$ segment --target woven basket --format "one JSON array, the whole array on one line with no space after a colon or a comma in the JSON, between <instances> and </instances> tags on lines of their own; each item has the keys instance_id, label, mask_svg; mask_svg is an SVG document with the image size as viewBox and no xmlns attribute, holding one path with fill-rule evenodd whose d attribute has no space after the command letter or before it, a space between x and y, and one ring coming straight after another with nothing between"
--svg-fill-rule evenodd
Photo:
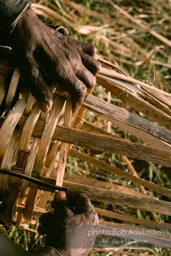
<instances>
[{"instance_id":1,"label":"woven basket","mask_svg":"<svg viewBox=\"0 0 171 256\"><path fill-rule=\"evenodd\" d=\"M19 225L29 222L33 222L40 214L44 212L47 201L51 199L52 192L57 190L56 185L68 187L72 191L85 192L91 199L132 208L140 209L171 216L171 203L166 200L159 200L146 194L144 187L164 196L169 199L171 198L171 190L142 179L135 173L129 174L114 166L97 159L78 150L78 146L90 149L116 153L123 156L128 160L128 157L143 160L164 166L171 167L171 98L169 94L127 76L111 70L110 64L107 68L102 68L97 78L98 83L111 93L120 99L141 115L115 105L91 94L87 95L82 107L76 114L72 115L70 100L54 92L54 104L49 114L42 113L31 94L24 87L20 74L11 57L11 50L4 46L0 51L0 103L1 107L0 130L0 158L1 170L0 181L1 201L0 214L5 220L14 221ZM83 177L66 177L63 181L68 154L108 172L119 176L134 183L140 187L140 192L114 184L107 186L102 182ZM83 120L85 109L91 110L114 125L132 134L143 141L143 143L135 143L119 137ZM97 208L99 214L134 224L145 224L163 227L171 227L168 223L159 224L154 221L147 221L125 215L119 215ZM32 177L28 181L27 177Z\"/></svg>"},{"instance_id":2,"label":"woven basket","mask_svg":"<svg viewBox=\"0 0 171 256\"><path fill-rule=\"evenodd\" d=\"M62 185L67 155L69 146L65 143L61 143L53 138L55 129L59 123L67 127L76 126L76 120L82 112L82 110L73 118L70 100L65 100L63 96L54 95L54 103L51 111L47 114L42 113L34 99L27 89L23 89L23 84L21 81L21 91L19 88L20 74L18 69L12 61L10 48L6 47L1 47L0 74L0 82L1 96L0 100L1 110L0 149L1 170L0 185L0 190L2 194L3 202L1 206L1 216L10 221L17 221L18 225L24 220L31 221L33 212L43 212L50 193L44 193L42 197L42 190L53 191L57 190L56 185ZM33 177L30 184L27 177ZM55 178L49 182L48 177ZM38 133L35 128L39 126ZM64 188L58 188L62 190L67 190Z\"/></svg>"}]
</instances>

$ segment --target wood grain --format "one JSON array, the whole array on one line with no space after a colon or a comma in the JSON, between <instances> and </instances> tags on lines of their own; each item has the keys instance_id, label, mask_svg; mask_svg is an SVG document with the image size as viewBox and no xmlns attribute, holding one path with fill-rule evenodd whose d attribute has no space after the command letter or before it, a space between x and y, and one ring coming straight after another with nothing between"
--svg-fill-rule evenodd
<instances>
[{"instance_id":1,"label":"wood grain","mask_svg":"<svg viewBox=\"0 0 171 256\"><path fill-rule=\"evenodd\" d=\"M119 193L114 191L109 191L104 189L86 185L71 182L67 181L64 181L64 185L68 187L70 191L82 193L86 194L91 200L96 200L101 202L110 203L114 205L119 205L119 206L132 208L145 210L150 212L154 212L171 216L171 202L160 200L144 197L139 197L123 193Z\"/></svg>"}]
</instances>

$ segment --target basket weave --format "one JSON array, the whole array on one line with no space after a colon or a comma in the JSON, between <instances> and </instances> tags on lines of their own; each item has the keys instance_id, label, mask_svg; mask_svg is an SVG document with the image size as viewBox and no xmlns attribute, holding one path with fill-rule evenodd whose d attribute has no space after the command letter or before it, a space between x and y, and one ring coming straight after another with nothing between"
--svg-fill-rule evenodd
<instances>
[{"instance_id":1,"label":"basket weave","mask_svg":"<svg viewBox=\"0 0 171 256\"><path fill-rule=\"evenodd\" d=\"M53 139L53 135L56 127L59 123L67 127L76 125L76 118L80 116L82 110L72 118L72 110L70 100L65 100L63 96L54 95L54 103L51 111L47 115L41 112L37 103L29 92L21 86L21 90L19 89L20 73L18 69L11 60L11 50L6 47L1 47L0 83L1 97L0 99L1 111L0 148L1 169L5 169L24 174L26 176L31 176L38 177L43 176L45 182L50 177L56 179L56 185L62 185L68 149L68 144L59 142ZM38 208L43 208L49 198L49 193L38 192L38 187L40 190L42 186L31 184L23 179L11 178L7 175L1 175L0 180L0 190L6 201L2 204L1 215L11 221L17 221L18 225L24 219L31 222L33 211L38 212L44 212ZM41 133L34 134L36 124L39 124L41 128ZM41 189L48 190L46 187Z\"/></svg>"},{"instance_id":2,"label":"basket weave","mask_svg":"<svg viewBox=\"0 0 171 256\"><path fill-rule=\"evenodd\" d=\"M86 161L107 172L115 174L138 185L163 195L167 198L171 199L171 190L142 179L135 174L131 175L109 164L77 150L73 145L97 150L113 152L117 154L156 163L164 166L171 167L171 109L171 99L169 94L109 69L102 68L97 78L98 83L140 113L139 115L101 99L91 94L87 95L83 107L89 109L115 125L141 139L145 143L135 143L116 136L83 121L84 111L82 107L74 116L72 113L70 100L54 92L54 103L51 111L47 114L42 113L29 91L24 89L23 83L18 70L11 58L11 50L7 48L1 48L0 55L0 103L1 107L0 130L0 159L1 169L11 170L11 173L17 173L36 178L47 183L60 186L65 185L72 191L84 192L92 199L123 206L150 211L171 216L171 203L166 200L159 200L148 196L140 190L142 193L114 184L108 187L102 182L84 178L73 177L63 180L68 153L81 160ZM0 209L1 217L14 222L20 225L26 222L33 222L35 218L45 211L45 205L51 196L52 188L47 188L43 185L2 174L0 178L0 187L2 202ZM138 224L145 224L163 227L170 227L168 223L159 224L154 221L145 221L129 216L113 215L102 209L97 208L98 214L119 219L128 222ZM149 119L145 118L148 114Z\"/></svg>"}]
</instances>

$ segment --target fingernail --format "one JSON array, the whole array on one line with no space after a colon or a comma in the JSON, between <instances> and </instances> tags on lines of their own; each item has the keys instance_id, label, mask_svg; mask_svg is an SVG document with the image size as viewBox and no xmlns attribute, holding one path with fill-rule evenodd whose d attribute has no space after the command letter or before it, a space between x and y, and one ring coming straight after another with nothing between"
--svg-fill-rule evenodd
<instances>
[{"instance_id":1,"label":"fingernail","mask_svg":"<svg viewBox=\"0 0 171 256\"><path fill-rule=\"evenodd\" d=\"M53 100L49 99L51 100L48 100L48 111L50 111L52 107L53 103Z\"/></svg>"},{"instance_id":2,"label":"fingernail","mask_svg":"<svg viewBox=\"0 0 171 256\"><path fill-rule=\"evenodd\" d=\"M39 106L42 111L47 113L48 112L51 110L53 103L53 101L52 100L48 100L48 103L43 102L45 103L39 103Z\"/></svg>"}]
</instances>

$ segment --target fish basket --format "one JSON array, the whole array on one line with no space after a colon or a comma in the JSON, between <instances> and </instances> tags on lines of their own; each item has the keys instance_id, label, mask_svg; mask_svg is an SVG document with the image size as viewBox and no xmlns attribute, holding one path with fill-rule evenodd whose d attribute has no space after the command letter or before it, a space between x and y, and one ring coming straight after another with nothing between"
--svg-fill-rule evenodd
<instances>
[{"instance_id":1,"label":"fish basket","mask_svg":"<svg viewBox=\"0 0 171 256\"><path fill-rule=\"evenodd\" d=\"M11 49L7 47L0 47L0 103L1 107L0 130L0 195L1 199L0 216L3 220L15 222L19 226L29 223L33 223L45 211L47 202L53 199L53 195L58 189L74 191L88 195L93 202L99 202L110 205L150 212L154 219L150 220L135 217L130 214L121 214L98 207L96 209L100 216L106 217L131 225L141 225L160 228L170 228L171 224L165 222L159 223L156 215L171 216L171 190L140 177L134 168L130 159L135 159L161 166L171 167L171 96L167 93L145 83L132 78L120 72L115 71L109 63L102 63L102 67L97 77L97 82L107 93L123 102L124 107L98 96L95 91L87 94L82 106L76 113L72 114L72 109L70 99L61 95L58 90L54 92L54 100L52 108L49 113L43 113L39 108L38 104L30 93L12 58ZM65 172L68 157L74 158L76 162L83 162L107 173L118 177L135 185L135 189L114 183L106 182L76 174L71 175ZM120 156L131 172L126 172L112 163L112 159L97 157L99 152L111 153L116 156ZM136 140L122 137L115 134L113 127L117 127L121 131L131 134ZM96 120L86 121L86 113L93 113ZM96 124L97 119L108 124L107 128ZM155 197L150 192L155 192ZM91 152L97 152L94 156ZM113 221L107 223L113 225Z\"/></svg>"}]
</instances>

